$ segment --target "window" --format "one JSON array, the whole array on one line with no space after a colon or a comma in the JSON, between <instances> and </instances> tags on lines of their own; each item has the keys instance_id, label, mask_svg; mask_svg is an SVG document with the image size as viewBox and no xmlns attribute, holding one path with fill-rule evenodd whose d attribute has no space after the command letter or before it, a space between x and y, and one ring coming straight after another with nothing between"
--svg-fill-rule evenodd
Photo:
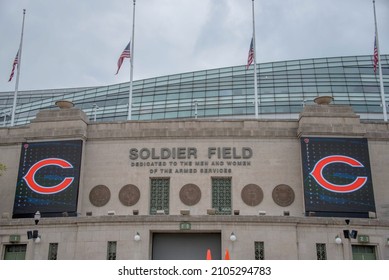
<instances>
[{"instance_id":1,"label":"window","mask_svg":"<svg viewBox=\"0 0 389 280\"><path fill-rule=\"evenodd\" d=\"M49 245L48 260L57 260L58 244L59 243L50 243Z\"/></svg>"},{"instance_id":2,"label":"window","mask_svg":"<svg viewBox=\"0 0 389 280\"><path fill-rule=\"evenodd\" d=\"M320 243L316 243L316 248L317 260L325 260L327 259L326 248L326 244Z\"/></svg>"},{"instance_id":3,"label":"window","mask_svg":"<svg viewBox=\"0 0 389 280\"><path fill-rule=\"evenodd\" d=\"M260 241L256 241L255 244L255 260L263 260L265 259L264 246L264 242Z\"/></svg>"},{"instance_id":4,"label":"window","mask_svg":"<svg viewBox=\"0 0 389 280\"><path fill-rule=\"evenodd\" d=\"M164 214L169 214L169 195L170 179L168 178L151 178L151 187L150 208L150 214L153 215L157 214L158 209L159 210L164 210Z\"/></svg>"},{"instance_id":5,"label":"window","mask_svg":"<svg viewBox=\"0 0 389 280\"><path fill-rule=\"evenodd\" d=\"M230 215L231 213L231 178L212 178L212 208L216 209L216 214L219 215Z\"/></svg>"},{"instance_id":6,"label":"window","mask_svg":"<svg viewBox=\"0 0 389 280\"><path fill-rule=\"evenodd\" d=\"M107 248L107 260L116 260L116 254L117 242L115 241L108 241Z\"/></svg>"}]
</instances>

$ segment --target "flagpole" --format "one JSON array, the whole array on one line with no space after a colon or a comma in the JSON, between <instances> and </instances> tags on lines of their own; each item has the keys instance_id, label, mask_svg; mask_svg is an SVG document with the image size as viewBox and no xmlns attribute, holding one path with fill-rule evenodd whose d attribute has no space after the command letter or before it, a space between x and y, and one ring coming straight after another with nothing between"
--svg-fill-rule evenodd
<instances>
[{"instance_id":1,"label":"flagpole","mask_svg":"<svg viewBox=\"0 0 389 280\"><path fill-rule=\"evenodd\" d=\"M378 61L379 75L380 85L380 89L382 104L384 121L387 122L387 112L385 96L384 89L383 79L382 74L381 61L379 43L378 32L376 16L375 0L373 0L374 19L375 25L375 36L376 44L378 55Z\"/></svg>"},{"instance_id":2,"label":"flagpole","mask_svg":"<svg viewBox=\"0 0 389 280\"><path fill-rule=\"evenodd\" d=\"M11 116L11 126L14 126L15 120L15 115L17 100L18 89L19 83L20 70L21 66L22 48L23 39L24 27L25 15L26 9L23 9L23 16L22 27L20 44L18 52L18 57L17 72L15 88L12 111Z\"/></svg>"},{"instance_id":3,"label":"flagpole","mask_svg":"<svg viewBox=\"0 0 389 280\"><path fill-rule=\"evenodd\" d=\"M259 116L258 109L258 95L257 76L257 68L256 53L256 49L255 30L255 21L254 4L254 0L252 0L252 9L253 27L253 36L254 62L254 99L255 113L255 117L257 120Z\"/></svg>"},{"instance_id":4,"label":"flagpole","mask_svg":"<svg viewBox=\"0 0 389 280\"><path fill-rule=\"evenodd\" d=\"M133 71L134 51L134 43L135 23L135 10L136 0L133 0L133 15L132 34L131 46L130 59L130 81L129 96L128 115L127 120L131 120L132 112L132 105L133 85Z\"/></svg>"}]
</instances>

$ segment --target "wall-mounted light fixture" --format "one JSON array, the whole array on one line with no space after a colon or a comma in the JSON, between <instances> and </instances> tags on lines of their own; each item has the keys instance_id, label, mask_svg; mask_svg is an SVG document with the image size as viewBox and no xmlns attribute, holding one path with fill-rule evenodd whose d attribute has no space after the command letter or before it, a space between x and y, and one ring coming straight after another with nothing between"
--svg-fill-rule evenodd
<instances>
[{"instance_id":1,"label":"wall-mounted light fixture","mask_svg":"<svg viewBox=\"0 0 389 280\"><path fill-rule=\"evenodd\" d=\"M335 238L335 243L339 245L342 243L342 240L339 236L338 234Z\"/></svg>"},{"instance_id":2,"label":"wall-mounted light fixture","mask_svg":"<svg viewBox=\"0 0 389 280\"><path fill-rule=\"evenodd\" d=\"M343 230L344 236L347 239L356 239L357 237L358 231L354 230Z\"/></svg>"},{"instance_id":3,"label":"wall-mounted light fixture","mask_svg":"<svg viewBox=\"0 0 389 280\"><path fill-rule=\"evenodd\" d=\"M38 230L32 230L28 231L27 232L27 238L29 239L33 239L35 243L40 243L41 241L41 236L39 234ZM35 226L36 224L37 226L40 220L41 216L41 215L40 211L37 211L34 215Z\"/></svg>"},{"instance_id":4,"label":"wall-mounted light fixture","mask_svg":"<svg viewBox=\"0 0 389 280\"><path fill-rule=\"evenodd\" d=\"M36 226L39 222L41 217L40 211L37 211L34 215L35 224Z\"/></svg>"},{"instance_id":5,"label":"wall-mounted light fixture","mask_svg":"<svg viewBox=\"0 0 389 280\"><path fill-rule=\"evenodd\" d=\"M34 230L32 231L27 231L27 238L29 239L33 239L35 243L40 243L41 241L41 236L39 234L38 230Z\"/></svg>"},{"instance_id":6,"label":"wall-mounted light fixture","mask_svg":"<svg viewBox=\"0 0 389 280\"><path fill-rule=\"evenodd\" d=\"M141 240L141 236L140 236L139 232L136 232L135 236L134 234L134 241L139 242Z\"/></svg>"},{"instance_id":7,"label":"wall-mounted light fixture","mask_svg":"<svg viewBox=\"0 0 389 280\"><path fill-rule=\"evenodd\" d=\"M36 239L38 236L38 230L34 230L32 231L27 231L27 238L30 239Z\"/></svg>"},{"instance_id":8,"label":"wall-mounted light fixture","mask_svg":"<svg viewBox=\"0 0 389 280\"><path fill-rule=\"evenodd\" d=\"M235 242L237 239L236 235L232 232L230 236L230 240L231 242Z\"/></svg>"}]
</instances>

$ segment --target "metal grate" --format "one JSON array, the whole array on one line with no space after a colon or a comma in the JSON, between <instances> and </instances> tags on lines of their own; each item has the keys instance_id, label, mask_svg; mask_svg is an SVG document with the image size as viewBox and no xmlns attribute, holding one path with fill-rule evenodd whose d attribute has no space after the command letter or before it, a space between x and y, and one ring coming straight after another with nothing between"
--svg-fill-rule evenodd
<instances>
[{"instance_id":1,"label":"metal grate","mask_svg":"<svg viewBox=\"0 0 389 280\"><path fill-rule=\"evenodd\" d=\"M212 208L216 209L216 214L219 215L230 215L232 211L231 208L231 178L212 178Z\"/></svg>"},{"instance_id":2,"label":"metal grate","mask_svg":"<svg viewBox=\"0 0 389 280\"><path fill-rule=\"evenodd\" d=\"M316 243L316 248L317 260L325 260L327 259L326 248L326 244L320 243Z\"/></svg>"},{"instance_id":3,"label":"metal grate","mask_svg":"<svg viewBox=\"0 0 389 280\"><path fill-rule=\"evenodd\" d=\"M168 178L152 178L151 181L151 185L150 206L150 214L153 215L157 214L158 209L159 210L164 210L164 214L169 214L169 195L170 179Z\"/></svg>"},{"instance_id":4,"label":"metal grate","mask_svg":"<svg viewBox=\"0 0 389 280\"><path fill-rule=\"evenodd\" d=\"M50 243L49 245L48 260L57 260L58 247L58 243Z\"/></svg>"},{"instance_id":5,"label":"metal grate","mask_svg":"<svg viewBox=\"0 0 389 280\"><path fill-rule=\"evenodd\" d=\"M107 260L116 260L116 254L117 242L115 241L108 241L107 248Z\"/></svg>"},{"instance_id":6,"label":"metal grate","mask_svg":"<svg viewBox=\"0 0 389 280\"><path fill-rule=\"evenodd\" d=\"M255 260L264 260L265 258L264 246L264 242L260 241L256 241L258 242L255 242Z\"/></svg>"}]
</instances>

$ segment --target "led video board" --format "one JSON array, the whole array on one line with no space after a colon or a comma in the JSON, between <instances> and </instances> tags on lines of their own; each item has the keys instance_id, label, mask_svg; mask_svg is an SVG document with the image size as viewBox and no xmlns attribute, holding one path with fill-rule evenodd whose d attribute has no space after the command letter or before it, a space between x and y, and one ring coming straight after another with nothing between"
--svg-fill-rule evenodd
<instances>
[{"instance_id":1,"label":"led video board","mask_svg":"<svg viewBox=\"0 0 389 280\"><path fill-rule=\"evenodd\" d=\"M13 218L24 218L33 217L36 211L40 211L42 217L52 217L61 216L65 213L70 216L75 216L77 212L77 205L81 163L82 149L82 140L70 140L68 141L59 141L43 142L23 143L21 149L21 153L13 212Z\"/></svg>"},{"instance_id":2,"label":"led video board","mask_svg":"<svg viewBox=\"0 0 389 280\"><path fill-rule=\"evenodd\" d=\"M357 138L334 138L302 137L301 142L305 209L307 216L310 212L317 216L360 217L368 217L368 211L375 212L375 205L367 139Z\"/></svg>"}]
</instances>

